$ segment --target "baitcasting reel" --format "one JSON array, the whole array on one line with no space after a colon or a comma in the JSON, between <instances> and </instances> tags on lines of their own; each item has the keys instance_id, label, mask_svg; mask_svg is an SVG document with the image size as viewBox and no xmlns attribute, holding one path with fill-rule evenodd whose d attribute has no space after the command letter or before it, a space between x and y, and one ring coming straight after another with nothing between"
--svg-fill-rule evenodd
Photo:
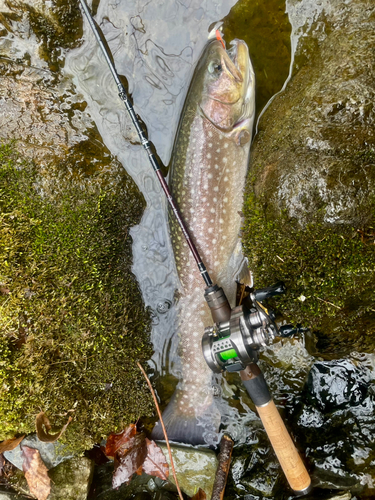
<instances>
[{"instance_id":1,"label":"baitcasting reel","mask_svg":"<svg viewBox=\"0 0 375 500\"><path fill-rule=\"evenodd\" d=\"M297 332L299 328L293 329L292 325L284 325L279 329L274 321L275 317L272 311L263 306L260 302L268 298L285 293L286 289L283 282L278 282L273 286L253 291L240 306L231 309L222 289L216 285L206 289L205 297L211 311L215 324L206 328L202 340L202 347L204 358L212 371L218 373L225 370L231 372L244 370L249 364L258 361L258 349L269 344L277 336L289 336Z\"/></svg>"}]
</instances>

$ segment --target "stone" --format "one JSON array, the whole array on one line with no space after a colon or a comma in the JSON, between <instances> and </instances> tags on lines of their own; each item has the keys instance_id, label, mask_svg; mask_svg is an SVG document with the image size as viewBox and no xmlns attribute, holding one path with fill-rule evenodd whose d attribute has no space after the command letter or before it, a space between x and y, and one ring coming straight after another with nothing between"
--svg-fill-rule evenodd
<instances>
[{"instance_id":1,"label":"stone","mask_svg":"<svg viewBox=\"0 0 375 500\"><path fill-rule=\"evenodd\" d=\"M58 465L58 466L49 471L49 475L51 479L52 489L50 496L50 500L86 500L89 492L94 470L94 462L86 457L75 457Z\"/></svg>"},{"instance_id":2,"label":"stone","mask_svg":"<svg viewBox=\"0 0 375 500\"><path fill-rule=\"evenodd\" d=\"M368 384L366 384L363 370L358 369L351 361L344 359L343 360L322 362L315 363L312 367L308 377L308 388L311 398L321 411L330 411L350 405L355 406L362 402L365 398L367 394Z\"/></svg>"},{"instance_id":3,"label":"stone","mask_svg":"<svg viewBox=\"0 0 375 500\"><path fill-rule=\"evenodd\" d=\"M215 454L212 450L194 449L196 448L173 445L171 447L173 459L177 477L181 490L191 497L201 488L206 494L209 499L211 496L218 462ZM168 463L170 472L169 479L173 484L175 484L170 463L169 455L166 445L158 443L164 454Z\"/></svg>"},{"instance_id":4,"label":"stone","mask_svg":"<svg viewBox=\"0 0 375 500\"><path fill-rule=\"evenodd\" d=\"M258 288L279 280L285 281L289 292L276 300L286 321L311 328L317 339L317 355L342 357L355 350L369 352L374 350L375 315L371 308L375 298L373 290L375 255L373 227L375 208L375 78L374 70L375 6L370 0L335 1L288 0L287 6L293 28L294 61L292 75L284 90L275 97L261 117L251 152L249 179L245 201L244 245Z\"/></svg>"},{"instance_id":5,"label":"stone","mask_svg":"<svg viewBox=\"0 0 375 500\"><path fill-rule=\"evenodd\" d=\"M66 460L72 458L72 455L64 451L65 447L58 442L48 443L40 441L35 433L27 436L22 440L21 444L12 450L3 452L5 458L19 469L22 470L23 459L22 454L22 446L27 446L39 450L42 459L48 469L51 469Z\"/></svg>"},{"instance_id":6,"label":"stone","mask_svg":"<svg viewBox=\"0 0 375 500\"><path fill-rule=\"evenodd\" d=\"M51 469L48 473L51 479L51 492L47 500L86 500L88 495L93 477L94 469L94 462L86 457L75 457L66 461ZM19 493L26 495L31 495L24 475L21 471L18 471L11 479L11 486Z\"/></svg>"}]
</instances>

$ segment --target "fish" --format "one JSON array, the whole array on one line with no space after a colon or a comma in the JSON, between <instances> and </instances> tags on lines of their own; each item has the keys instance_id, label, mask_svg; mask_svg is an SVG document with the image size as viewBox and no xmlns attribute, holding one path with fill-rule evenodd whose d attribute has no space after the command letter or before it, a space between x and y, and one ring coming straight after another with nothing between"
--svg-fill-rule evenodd
<instances>
[{"instance_id":1,"label":"fish","mask_svg":"<svg viewBox=\"0 0 375 500\"><path fill-rule=\"evenodd\" d=\"M227 51L222 39L209 40L200 57L189 88L180 120L172 154L172 163L169 178L170 190L179 207L192 239L213 281L223 288L232 307L235 305L236 279L244 262L240 244L241 212L255 110L255 77L246 43L238 38L232 41ZM181 358L181 379L172 398L163 413L163 419L169 440L192 445L211 445L221 420L214 402L212 372L203 358L201 341L205 328L213 323L210 311L204 298L205 285L180 228L170 212L169 217L170 234L180 286L179 290L178 315L179 354ZM151 434L154 439L164 439L159 421Z\"/></svg>"}]
</instances>

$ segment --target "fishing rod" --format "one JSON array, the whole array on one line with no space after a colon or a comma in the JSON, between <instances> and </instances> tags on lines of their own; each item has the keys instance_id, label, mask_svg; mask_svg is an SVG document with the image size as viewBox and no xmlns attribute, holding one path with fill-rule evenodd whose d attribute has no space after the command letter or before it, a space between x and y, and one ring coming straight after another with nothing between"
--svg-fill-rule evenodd
<instances>
[{"instance_id":1,"label":"fishing rod","mask_svg":"<svg viewBox=\"0 0 375 500\"><path fill-rule=\"evenodd\" d=\"M288 336L299 331L289 325L285 325L279 329L274 321L274 314L260 303L265 299L285 293L285 287L282 281L270 287L256 290L252 289L242 304L232 309L223 289L212 281L194 243L191 238L187 227L169 189L157 160L151 149L151 144L143 130L98 29L84 0L79 1L108 65L118 88L119 96L124 103L138 134L141 143L147 153L152 167L155 172L198 267L206 286L204 296L212 315L214 326L206 328L202 340L202 349L204 358L211 370L218 373L224 371L239 372L242 381L257 410L280 464L291 487L296 495L306 494L311 488L311 479L275 405L263 375L257 364L259 347L268 345L276 336Z\"/></svg>"},{"instance_id":2,"label":"fishing rod","mask_svg":"<svg viewBox=\"0 0 375 500\"><path fill-rule=\"evenodd\" d=\"M203 279L207 287L212 287L213 283L196 247L189 234L189 232L180 212L178 207L175 202L163 175L159 164L151 148L151 144L144 132L128 96L103 41L96 24L84 0L80 0L80 3L103 54L118 88L119 96L124 103L125 107L128 112L138 134L141 143L148 155L149 160L153 169L166 196L168 202L172 210L181 229Z\"/></svg>"}]
</instances>

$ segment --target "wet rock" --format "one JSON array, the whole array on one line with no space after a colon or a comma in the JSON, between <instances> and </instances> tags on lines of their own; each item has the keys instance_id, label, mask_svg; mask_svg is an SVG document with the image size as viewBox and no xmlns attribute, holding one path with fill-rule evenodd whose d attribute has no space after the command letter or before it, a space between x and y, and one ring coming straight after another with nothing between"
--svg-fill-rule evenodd
<instances>
[{"instance_id":1,"label":"wet rock","mask_svg":"<svg viewBox=\"0 0 375 500\"><path fill-rule=\"evenodd\" d=\"M94 462L85 457L76 457L62 463L48 472L52 483L52 490L50 496L50 500L86 500L89 492L94 470Z\"/></svg>"},{"instance_id":2,"label":"wet rock","mask_svg":"<svg viewBox=\"0 0 375 500\"><path fill-rule=\"evenodd\" d=\"M276 302L288 321L312 328L318 339L317 348L320 356L342 357L352 350L369 351L374 348L375 314L371 309L375 299L373 284L374 278L375 251L373 230L375 202L375 77L374 73L375 9L374 3L367 0L316 2L305 0L298 2L290 0L287 5L293 28L294 61L293 74L284 92L276 96L260 120L258 134L254 141L245 210L244 242L257 285L261 287L281 279L286 281L289 293Z\"/></svg>"},{"instance_id":3,"label":"wet rock","mask_svg":"<svg viewBox=\"0 0 375 500\"><path fill-rule=\"evenodd\" d=\"M296 423L294 434L298 436L300 447L307 454L307 463L313 464L313 483L323 491L328 490L346 490L353 495L357 494L371 497L375 490L374 469L375 448L372 437L375 430L373 383L374 383L373 355L356 355L350 358L329 362L316 362L311 369L303 398L296 406L292 416ZM325 495L321 498L331 498Z\"/></svg>"},{"instance_id":4,"label":"wet rock","mask_svg":"<svg viewBox=\"0 0 375 500\"><path fill-rule=\"evenodd\" d=\"M0 500L26 500L30 498L31 497L22 496L15 492L9 492L11 491L4 492L6 491L0 491Z\"/></svg>"},{"instance_id":5,"label":"wet rock","mask_svg":"<svg viewBox=\"0 0 375 500\"><path fill-rule=\"evenodd\" d=\"M177 477L181 490L190 496L193 496L199 488L205 491L207 498L211 497L213 485L215 477L218 462L215 453L210 450L197 449L174 445L171 448ZM170 468L170 474L169 479L174 485L174 481L170 464L169 456L167 448L165 444L159 444L165 456Z\"/></svg>"},{"instance_id":6,"label":"wet rock","mask_svg":"<svg viewBox=\"0 0 375 500\"><path fill-rule=\"evenodd\" d=\"M42 459L48 469L55 467L62 462L71 458L73 456L67 452L64 453L64 447L59 442L47 443L40 441L35 433L24 438L20 445L10 451L6 451L3 453L5 458L19 469L22 470L23 459L22 452L22 446L27 446L39 450Z\"/></svg>"},{"instance_id":7,"label":"wet rock","mask_svg":"<svg viewBox=\"0 0 375 500\"><path fill-rule=\"evenodd\" d=\"M94 468L94 462L85 457L76 457L62 463L47 472L51 479L51 492L49 496L49 500L86 500L89 492L92 480ZM18 471L11 479L12 487L21 494L30 495L30 493L26 479L22 472Z\"/></svg>"},{"instance_id":8,"label":"wet rock","mask_svg":"<svg viewBox=\"0 0 375 500\"><path fill-rule=\"evenodd\" d=\"M340 408L349 405L354 406L360 404L366 396L368 387L364 379L364 373L353 365L350 360L344 360L325 362L318 362L313 365L309 374L308 381L308 390L311 397L316 406L321 410L325 412Z\"/></svg>"}]
</instances>

